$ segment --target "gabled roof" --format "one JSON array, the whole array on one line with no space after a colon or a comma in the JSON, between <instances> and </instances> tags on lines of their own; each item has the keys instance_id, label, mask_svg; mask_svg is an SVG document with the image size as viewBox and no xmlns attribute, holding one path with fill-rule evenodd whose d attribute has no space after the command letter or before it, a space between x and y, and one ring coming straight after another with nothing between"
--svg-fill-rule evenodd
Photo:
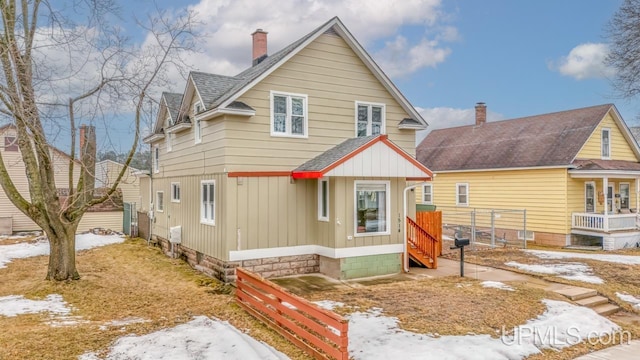
<instances>
[{"instance_id":1,"label":"gabled roof","mask_svg":"<svg viewBox=\"0 0 640 360\"><path fill-rule=\"evenodd\" d=\"M624 133L631 137L626 126L611 103L597 106L494 122L485 123L479 126L473 125L442 129L432 131L417 147L417 159L434 172L445 171L540 167L570 166L581 149L608 112L612 110L614 119L619 122ZM634 151L638 152L634 143Z\"/></svg>"},{"instance_id":2,"label":"gabled roof","mask_svg":"<svg viewBox=\"0 0 640 360\"><path fill-rule=\"evenodd\" d=\"M178 122L179 111L183 95L179 93L173 93L163 92L162 96L165 100L166 106L169 113L174 122Z\"/></svg>"},{"instance_id":3,"label":"gabled roof","mask_svg":"<svg viewBox=\"0 0 640 360\"><path fill-rule=\"evenodd\" d=\"M342 37L360 59L383 85L400 105L412 118L404 122L414 129L425 129L427 124L420 114L406 99L345 27L338 17L334 17L311 32L277 52L267 57L260 63L245 70L233 77L199 72L191 72L187 87L180 101L185 102L188 95L195 91L202 101L205 112L219 108L228 108L239 107L237 99L256 84L274 71L314 40L326 32L332 32ZM252 108L247 104L239 103L244 107ZM156 133L160 127L156 123Z\"/></svg>"}]
</instances>

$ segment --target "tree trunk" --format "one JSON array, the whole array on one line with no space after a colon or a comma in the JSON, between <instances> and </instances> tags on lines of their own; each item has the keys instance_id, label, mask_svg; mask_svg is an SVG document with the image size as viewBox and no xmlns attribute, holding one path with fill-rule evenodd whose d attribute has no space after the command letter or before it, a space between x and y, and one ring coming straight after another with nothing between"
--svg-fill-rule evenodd
<instances>
[{"instance_id":1,"label":"tree trunk","mask_svg":"<svg viewBox=\"0 0 640 360\"><path fill-rule=\"evenodd\" d=\"M80 278L79 274L76 268L75 255L75 236L78 225L78 222L57 227L63 231L59 232L51 230L44 230L50 242L50 252L47 276L46 280L55 280L59 281L68 280L76 280Z\"/></svg>"}]
</instances>

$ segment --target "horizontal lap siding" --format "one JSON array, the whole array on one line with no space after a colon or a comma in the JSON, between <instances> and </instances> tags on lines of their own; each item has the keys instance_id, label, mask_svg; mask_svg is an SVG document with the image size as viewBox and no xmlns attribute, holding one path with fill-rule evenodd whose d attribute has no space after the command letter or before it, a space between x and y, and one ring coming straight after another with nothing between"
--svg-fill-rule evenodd
<instances>
[{"instance_id":1,"label":"horizontal lap siding","mask_svg":"<svg viewBox=\"0 0 640 360\"><path fill-rule=\"evenodd\" d=\"M382 103L386 104L386 131L392 141L411 154L415 153L415 132L411 130L398 130L398 123L408 115L371 73L342 39L336 36L322 35L242 96L238 100L247 103L256 110L256 115L248 119L237 117L225 124L226 156L229 171L278 171L291 170L348 138L355 138L355 101ZM270 94L271 90L308 95L308 118L309 137L305 139L270 136Z\"/></svg>"},{"instance_id":2,"label":"horizontal lap siding","mask_svg":"<svg viewBox=\"0 0 640 360\"><path fill-rule=\"evenodd\" d=\"M629 144L624 137L622 132L610 114L607 114L576 157L578 159L601 159L601 131L603 128L607 128L611 129L611 159L633 161L638 161Z\"/></svg>"},{"instance_id":3,"label":"horizontal lap siding","mask_svg":"<svg viewBox=\"0 0 640 360\"><path fill-rule=\"evenodd\" d=\"M455 207L456 183L469 183L469 210L474 208L517 209L527 209L527 230L565 234L569 225L567 213L567 186L565 169L542 169L536 170L494 171L459 173L439 173L434 177L433 186L434 204L440 208L447 207Z\"/></svg>"},{"instance_id":4,"label":"horizontal lap siding","mask_svg":"<svg viewBox=\"0 0 640 360\"><path fill-rule=\"evenodd\" d=\"M88 231L91 229L98 228L109 229L114 231L123 232L123 211L116 211L114 212L88 212L84 214L78 226L77 232L83 232Z\"/></svg>"}]
</instances>

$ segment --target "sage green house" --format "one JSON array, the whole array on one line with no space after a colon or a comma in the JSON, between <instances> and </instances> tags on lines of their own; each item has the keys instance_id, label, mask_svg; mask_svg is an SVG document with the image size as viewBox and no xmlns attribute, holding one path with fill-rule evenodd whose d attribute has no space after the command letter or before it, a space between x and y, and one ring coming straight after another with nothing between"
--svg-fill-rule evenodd
<instances>
[{"instance_id":1,"label":"sage green house","mask_svg":"<svg viewBox=\"0 0 640 360\"><path fill-rule=\"evenodd\" d=\"M141 206L152 215L152 237L160 242L167 252L183 256L195 267L226 281L233 281L235 267L240 266L266 277L318 272L342 279L400 272L404 243L404 192L408 181L429 180L432 173L415 159L415 131L426 128L426 122L358 43L338 18L334 18L273 55L267 55L267 33L259 29L253 33L253 65L234 77L192 71L182 94L163 93L154 133L144 139L152 147L153 167L148 189L140 188L144 194Z\"/></svg>"}]
</instances>

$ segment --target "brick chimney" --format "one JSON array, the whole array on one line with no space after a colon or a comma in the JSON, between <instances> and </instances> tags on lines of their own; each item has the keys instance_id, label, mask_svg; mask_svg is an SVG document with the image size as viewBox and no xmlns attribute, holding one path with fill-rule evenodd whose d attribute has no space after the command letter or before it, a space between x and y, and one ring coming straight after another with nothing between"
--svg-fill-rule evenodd
<instances>
[{"instance_id":1,"label":"brick chimney","mask_svg":"<svg viewBox=\"0 0 640 360\"><path fill-rule=\"evenodd\" d=\"M253 66L257 65L264 60L267 56L267 33L261 29L257 29L254 33L251 34L253 39L252 56L253 62Z\"/></svg>"},{"instance_id":2,"label":"brick chimney","mask_svg":"<svg viewBox=\"0 0 640 360\"><path fill-rule=\"evenodd\" d=\"M483 124L486 123L486 104L483 102L478 102L475 107L475 124L478 126Z\"/></svg>"}]
</instances>

